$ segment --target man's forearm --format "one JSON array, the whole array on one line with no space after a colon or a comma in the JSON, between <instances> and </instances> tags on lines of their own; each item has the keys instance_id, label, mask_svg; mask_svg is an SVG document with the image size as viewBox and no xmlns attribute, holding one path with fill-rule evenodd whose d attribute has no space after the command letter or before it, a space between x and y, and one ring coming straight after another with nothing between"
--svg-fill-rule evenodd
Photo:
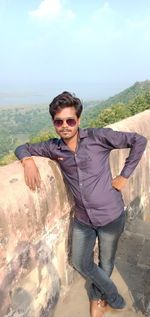
<instances>
[{"instance_id":1,"label":"man's forearm","mask_svg":"<svg viewBox=\"0 0 150 317\"><path fill-rule=\"evenodd\" d=\"M32 190L35 190L37 186L39 189L41 181L40 174L38 168L35 163L33 158L31 157L24 157L24 158L20 160L24 169L24 176L26 185Z\"/></svg>"}]
</instances>

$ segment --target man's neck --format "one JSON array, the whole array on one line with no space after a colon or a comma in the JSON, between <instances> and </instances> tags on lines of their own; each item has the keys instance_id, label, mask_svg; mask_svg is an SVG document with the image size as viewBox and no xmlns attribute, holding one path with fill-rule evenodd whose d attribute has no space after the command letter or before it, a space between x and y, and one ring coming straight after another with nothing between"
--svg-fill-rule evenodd
<instances>
[{"instance_id":1,"label":"man's neck","mask_svg":"<svg viewBox=\"0 0 150 317\"><path fill-rule=\"evenodd\" d=\"M72 137L68 139L66 138L67 139L63 139L63 140L67 146L68 146L71 151L75 152L77 148L79 133L79 131L77 131L77 133Z\"/></svg>"}]
</instances>

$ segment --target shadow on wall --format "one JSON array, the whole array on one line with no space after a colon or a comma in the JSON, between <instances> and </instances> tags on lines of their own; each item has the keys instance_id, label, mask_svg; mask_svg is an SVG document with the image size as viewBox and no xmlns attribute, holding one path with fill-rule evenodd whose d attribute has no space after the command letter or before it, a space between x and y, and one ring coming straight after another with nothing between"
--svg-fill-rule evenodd
<instances>
[{"instance_id":1,"label":"shadow on wall","mask_svg":"<svg viewBox=\"0 0 150 317\"><path fill-rule=\"evenodd\" d=\"M134 308L138 314L138 312L142 312L146 316L150 317L150 251L150 223L143 222L143 212L140 208L140 197L136 197L130 204L127 210L127 216L125 230L120 239L116 259L116 267L126 284L132 296L134 303Z\"/></svg>"},{"instance_id":2,"label":"shadow on wall","mask_svg":"<svg viewBox=\"0 0 150 317\"><path fill-rule=\"evenodd\" d=\"M8 270L1 279L0 284L0 316L14 316L25 317L52 317L54 308L58 300L60 291L60 279L56 270L52 262L53 255L50 251L46 244L40 241L40 242L34 245L26 241L20 241L20 242L17 248L16 253L20 251L19 256L11 261L8 265ZM45 307L42 306L43 300L42 301L43 295L45 298ZM18 283L21 279L21 285Z\"/></svg>"}]
</instances>

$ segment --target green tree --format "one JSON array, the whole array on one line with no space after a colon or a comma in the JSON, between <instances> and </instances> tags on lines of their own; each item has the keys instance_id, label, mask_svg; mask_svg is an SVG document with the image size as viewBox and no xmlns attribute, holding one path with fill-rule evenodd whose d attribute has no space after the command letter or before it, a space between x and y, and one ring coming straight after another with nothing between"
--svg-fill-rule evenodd
<instances>
[{"instance_id":1,"label":"green tree","mask_svg":"<svg viewBox=\"0 0 150 317\"><path fill-rule=\"evenodd\" d=\"M91 122L90 126L97 127L103 127L107 125L111 124L117 121L119 121L129 116L130 114L130 112L126 105L122 104L123 103L118 103L109 108L104 109L98 116L96 120L92 121Z\"/></svg>"},{"instance_id":2,"label":"green tree","mask_svg":"<svg viewBox=\"0 0 150 317\"><path fill-rule=\"evenodd\" d=\"M55 135L54 131L51 131L47 130L45 131L41 131L37 136L33 136L30 140L31 143L36 143L44 141L48 141L46 140L56 137L56 133Z\"/></svg>"}]
</instances>

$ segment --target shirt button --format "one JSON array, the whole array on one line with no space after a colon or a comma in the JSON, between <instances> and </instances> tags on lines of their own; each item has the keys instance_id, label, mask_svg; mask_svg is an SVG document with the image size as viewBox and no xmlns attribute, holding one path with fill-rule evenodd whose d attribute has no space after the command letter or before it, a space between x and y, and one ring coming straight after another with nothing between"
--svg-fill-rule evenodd
<instances>
[{"instance_id":1,"label":"shirt button","mask_svg":"<svg viewBox=\"0 0 150 317\"><path fill-rule=\"evenodd\" d=\"M80 184L81 188L83 184L81 182Z\"/></svg>"}]
</instances>

